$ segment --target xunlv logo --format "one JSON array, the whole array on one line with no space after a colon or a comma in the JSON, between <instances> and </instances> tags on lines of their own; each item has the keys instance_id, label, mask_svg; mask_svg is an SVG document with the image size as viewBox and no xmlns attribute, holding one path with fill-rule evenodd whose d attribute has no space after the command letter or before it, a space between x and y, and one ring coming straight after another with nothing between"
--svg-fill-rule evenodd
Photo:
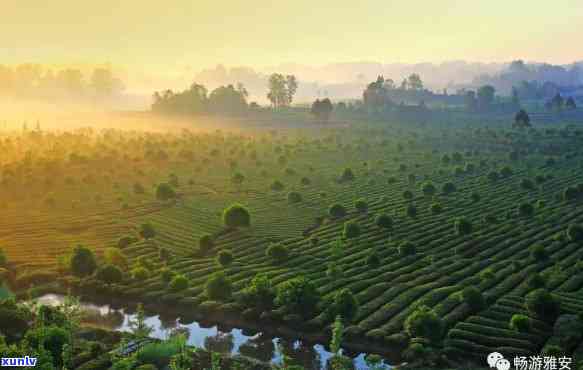
<instances>
[{"instance_id":1,"label":"xunlv logo","mask_svg":"<svg viewBox=\"0 0 583 370\"><path fill-rule=\"evenodd\" d=\"M14 358L2 358L1 361L1 366L4 367L32 367L36 366L37 361L37 357L33 357L25 356L26 357Z\"/></svg>"}]
</instances>

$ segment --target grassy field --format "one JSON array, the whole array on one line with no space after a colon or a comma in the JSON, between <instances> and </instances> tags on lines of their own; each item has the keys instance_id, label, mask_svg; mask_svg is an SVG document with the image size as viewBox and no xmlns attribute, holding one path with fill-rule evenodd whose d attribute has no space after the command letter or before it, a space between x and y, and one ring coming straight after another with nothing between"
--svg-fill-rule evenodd
<instances>
[{"instance_id":1,"label":"grassy field","mask_svg":"<svg viewBox=\"0 0 583 370\"><path fill-rule=\"evenodd\" d=\"M100 257L105 248L116 246L120 237L138 234L140 224L151 223L158 234L151 240L140 239L123 250L132 262L141 257L148 259L156 272L165 264L159 259L159 247L167 248L173 256L168 267L189 277L189 288L178 293L169 292L154 272L146 280L128 278L111 289L148 302L180 303L194 307L205 304L204 284L211 273L224 270L238 293L259 271L268 275L276 285L303 274L316 284L323 297L331 297L341 288L350 288L360 304L358 315L346 330L352 336L386 344L402 338L404 321L419 305L433 308L448 326L444 347L449 353L481 360L492 350L512 354L538 354L552 334L552 326L532 316L532 330L526 333L510 330L508 324L513 314L529 314L524 307L524 298L533 288L528 279L536 272L545 277L547 288L560 300L563 312L576 314L583 311L583 250L580 243L563 236L570 224L583 224L583 209L578 199L564 200L563 193L567 187L583 184L583 136L580 131L549 125L526 131L513 131L508 128L442 123L434 127L383 123L354 123L349 125L311 126L307 123L293 127L269 125L233 130L161 132L78 129L66 132L5 132L1 135L0 244L19 277L44 272L58 276L57 259L77 244L89 245ZM222 210L236 202L250 209L252 226L223 234ZM335 258L342 274L333 276L326 272L346 221L356 222L361 228L360 236L342 241L341 257ZM476 286L487 298L483 310L473 310L459 297L466 286ZM281 242L291 253L283 263L274 264L265 254L272 242ZM160 201L154 196L157 184L171 182L179 197L171 201ZM205 256L195 254L201 235L217 235L215 248ZM235 261L225 269L214 261L219 250L231 250ZM472 233L456 233L454 221L462 216L473 224ZM394 225L390 232L374 224L378 214L391 215ZM332 204L341 204L349 211L344 218L331 218L327 211ZM532 257L529 247L541 244L549 258L541 262ZM310 318L311 325L322 328L332 323L322 312ZM398 245L407 240L417 248L413 255L400 255ZM366 259L374 249L380 258L378 267L367 266ZM534 207L533 216L520 215L518 207L526 202ZM337 181L347 167L356 175L352 181ZM429 181L438 189L434 194L424 194L422 187ZM366 211L355 209L355 200L364 199L369 207ZM302 196L296 204L287 199L291 190ZM446 195L441 187L450 181L456 188ZM232 183L235 172L245 176L241 184ZM568 353L583 354L583 341ZM271 189L276 179L284 185L283 191ZM489 176L493 171L501 175L495 180ZM407 214L413 205L417 215Z\"/></svg>"}]
</instances>

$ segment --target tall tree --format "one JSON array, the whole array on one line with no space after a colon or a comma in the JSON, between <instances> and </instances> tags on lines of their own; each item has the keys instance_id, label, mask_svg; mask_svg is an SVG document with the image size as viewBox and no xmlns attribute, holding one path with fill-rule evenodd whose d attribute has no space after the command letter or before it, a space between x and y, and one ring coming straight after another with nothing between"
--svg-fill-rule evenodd
<instances>
[{"instance_id":1,"label":"tall tree","mask_svg":"<svg viewBox=\"0 0 583 370\"><path fill-rule=\"evenodd\" d=\"M531 127L530 120L530 118L528 114L525 110L521 110L515 115L515 119L513 124L513 128L526 128Z\"/></svg>"},{"instance_id":2,"label":"tall tree","mask_svg":"<svg viewBox=\"0 0 583 370\"><path fill-rule=\"evenodd\" d=\"M296 77L293 75L284 76L283 74L275 73L269 77L268 84L268 92L267 97L275 109L286 106L289 106L292 102L298 87L298 83Z\"/></svg>"},{"instance_id":3,"label":"tall tree","mask_svg":"<svg viewBox=\"0 0 583 370\"><path fill-rule=\"evenodd\" d=\"M567 109L572 110L576 109L577 107L576 103L573 97L569 97L566 101L565 105Z\"/></svg>"},{"instance_id":4,"label":"tall tree","mask_svg":"<svg viewBox=\"0 0 583 370\"><path fill-rule=\"evenodd\" d=\"M118 94L123 88L123 84L120 79L116 78L111 70L107 68L96 68L93 72L91 77L90 86L97 96L103 97L107 97Z\"/></svg>"},{"instance_id":5,"label":"tall tree","mask_svg":"<svg viewBox=\"0 0 583 370\"><path fill-rule=\"evenodd\" d=\"M376 80L368 84L367 87L363 93L363 101L366 108L370 111L376 112L381 111L387 107L393 104L389 96L389 88L395 85L392 80L388 80L389 82L387 83L383 76L378 76Z\"/></svg>"},{"instance_id":6,"label":"tall tree","mask_svg":"<svg viewBox=\"0 0 583 370\"><path fill-rule=\"evenodd\" d=\"M467 111L473 112L473 111L477 110L477 106L478 106L476 97L476 93L473 91L467 91L465 96L464 99L464 103Z\"/></svg>"},{"instance_id":7,"label":"tall tree","mask_svg":"<svg viewBox=\"0 0 583 370\"><path fill-rule=\"evenodd\" d=\"M490 109L494 101L495 93L495 88L490 85L484 85L479 88L477 92L478 106L479 110L486 110Z\"/></svg>"},{"instance_id":8,"label":"tall tree","mask_svg":"<svg viewBox=\"0 0 583 370\"><path fill-rule=\"evenodd\" d=\"M415 73L412 73L407 79L407 84L409 89L412 90L422 90L423 88L423 83L419 75Z\"/></svg>"},{"instance_id":9,"label":"tall tree","mask_svg":"<svg viewBox=\"0 0 583 370\"><path fill-rule=\"evenodd\" d=\"M295 76L293 75L287 75L286 78L286 105L289 105L288 106L292 103L294 95L296 94L298 86L298 82Z\"/></svg>"},{"instance_id":10,"label":"tall tree","mask_svg":"<svg viewBox=\"0 0 583 370\"><path fill-rule=\"evenodd\" d=\"M219 87L211 92L209 96L209 107L211 112L235 114L244 112L248 108L246 97L247 92L243 86L240 83L237 89L232 85L224 86Z\"/></svg>"},{"instance_id":11,"label":"tall tree","mask_svg":"<svg viewBox=\"0 0 583 370\"><path fill-rule=\"evenodd\" d=\"M551 101L551 108L557 111L561 111L563 109L564 105L564 99L559 92L553 98Z\"/></svg>"},{"instance_id":12,"label":"tall tree","mask_svg":"<svg viewBox=\"0 0 583 370\"><path fill-rule=\"evenodd\" d=\"M317 99L312 105L311 112L316 118L322 121L327 122L333 109L333 106L330 99L326 98L322 100Z\"/></svg>"}]
</instances>

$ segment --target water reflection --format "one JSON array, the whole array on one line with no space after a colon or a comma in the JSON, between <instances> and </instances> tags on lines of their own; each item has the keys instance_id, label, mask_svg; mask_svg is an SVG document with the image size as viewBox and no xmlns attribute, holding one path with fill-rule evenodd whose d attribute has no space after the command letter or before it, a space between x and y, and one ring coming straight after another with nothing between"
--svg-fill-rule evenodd
<instances>
[{"instance_id":1,"label":"water reflection","mask_svg":"<svg viewBox=\"0 0 583 370\"><path fill-rule=\"evenodd\" d=\"M245 356L257 359L264 362L269 362L275 357L275 353L276 347L273 338L265 335L261 333L259 333L254 336L250 338L239 347L239 353Z\"/></svg>"},{"instance_id":2,"label":"water reflection","mask_svg":"<svg viewBox=\"0 0 583 370\"><path fill-rule=\"evenodd\" d=\"M318 344L314 345L304 341L273 337L263 333L240 329L222 325L217 326L207 322L199 321L187 315L178 317L167 313L157 314L147 312L146 323L153 328L152 336L161 339L167 339L179 332L186 333L190 345L216 352L244 355L261 361L281 364L284 354L292 364L302 366L306 369L317 370L324 368L327 361L332 355L324 346ZM129 331L129 322L135 319L135 307L115 307L107 305L97 305L90 303L82 303L82 307L85 312L83 321L88 324L94 325L114 330ZM39 303L55 305L60 304L63 300L62 295L48 294L38 299ZM353 358L357 369L362 370L368 369L364 360L364 354L345 353Z\"/></svg>"}]
</instances>

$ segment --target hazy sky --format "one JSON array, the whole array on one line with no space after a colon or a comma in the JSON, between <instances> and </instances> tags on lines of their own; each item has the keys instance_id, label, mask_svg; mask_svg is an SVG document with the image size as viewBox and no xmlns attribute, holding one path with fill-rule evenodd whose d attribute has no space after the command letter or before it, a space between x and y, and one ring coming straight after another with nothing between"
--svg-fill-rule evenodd
<instances>
[{"instance_id":1,"label":"hazy sky","mask_svg":"<svg viewBox=\"0 0 583 370\"><path fill-rule=\"evenodd\" d=\"M557 63L567 63L583 58L583 0L359 0L292 0L284 1L262 0L181 0L152 1L142 0L2 0L0 7L0 63L35 62L59 63L106 62L129 65L152 66L191 65L200 68L217 64L263 66L292 62L318 65L333 62L371 61L386 62L413 62L461 59L473 61L509 61L516 58Z\"/></svg>"}]
</instances>

